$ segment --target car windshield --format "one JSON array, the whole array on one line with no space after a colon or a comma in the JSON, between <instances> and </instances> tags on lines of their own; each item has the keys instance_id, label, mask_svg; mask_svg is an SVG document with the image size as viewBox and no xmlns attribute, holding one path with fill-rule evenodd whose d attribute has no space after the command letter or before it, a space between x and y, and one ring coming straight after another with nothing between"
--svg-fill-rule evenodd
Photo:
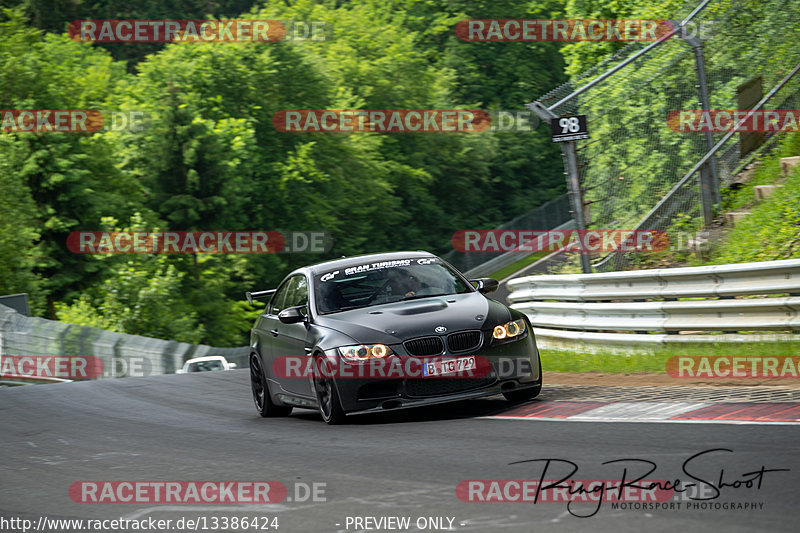
<instances>
[{"instance_id":1,"label":"car windshield","mask_svg":"<svg viewBox=\"0 0 800 533\"><path fill-rule=\"evenodd\" d=\"M315 276L317 311L321 314L328 314L348 310L412 299L471 292L472 288L438 258L415 258L371 263L321 273Z\"/></svg>"}]
</instances>

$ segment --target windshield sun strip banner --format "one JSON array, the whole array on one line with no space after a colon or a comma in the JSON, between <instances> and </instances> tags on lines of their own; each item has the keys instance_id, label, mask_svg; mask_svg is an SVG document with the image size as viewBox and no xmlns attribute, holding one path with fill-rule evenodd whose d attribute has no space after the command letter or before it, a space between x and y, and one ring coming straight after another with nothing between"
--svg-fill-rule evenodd
<instances>
[{"instance_id":1,"label":"windshield sun strip banner","mask_svg":"<svg viewBox=\"0 0 800 533\"><path fill-rule=\"evenodd\" d=\"M442 260L434 257L423 257L421 258L398 259L372 262L334 270L318 275L318 279L323 282L339 279L352 275L399 267L407 267L415 265L442 264Z\"/></svg>"}]
</instances>

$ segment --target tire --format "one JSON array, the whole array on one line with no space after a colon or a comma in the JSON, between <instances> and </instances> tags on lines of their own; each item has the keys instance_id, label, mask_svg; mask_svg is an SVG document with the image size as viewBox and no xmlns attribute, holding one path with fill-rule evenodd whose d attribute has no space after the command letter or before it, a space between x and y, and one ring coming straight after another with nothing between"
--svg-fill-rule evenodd
<instances>
[{"instance_id":1,"label":"tire","mask_svg":"<svg viewBox=\"0 0 800 533\"><path fill-rule=\"evenodd\" d=\"M272 401L260 358L257 354L253 353L250 357L250 372L251 388L255 405L257 410L262 417L284 417L290 415L294 407L277 405Z\"/></svg>"},{"instance_id":2,"label":"tire","mask_svg":"<svg viewBox=\"0 0 800 533\"><path fill-rule=\"evenodd\" d=\"M539 370L540 376L536 386L530 388L507 391L502 393L506 400L513 402L522 402L535 398L540 394L542 385L542 378L541 357L538 356Z\"/></svg>"},{"instance_id":3,"label":"tire","mask_svg":"<svg viewBox=\"0 0 800 533\"><path fill-rule=\"evenodd\" d=\"M328 361L323 357L318 356L316 360L315 368L319 370L319 375L314 377L314 387L319 407L319 411L324 421L330 425L339 425L344 423L346 419L346 415L341 406L337 388L332 377L326 377L332 374Z\"/></svg>"}]
</instances>

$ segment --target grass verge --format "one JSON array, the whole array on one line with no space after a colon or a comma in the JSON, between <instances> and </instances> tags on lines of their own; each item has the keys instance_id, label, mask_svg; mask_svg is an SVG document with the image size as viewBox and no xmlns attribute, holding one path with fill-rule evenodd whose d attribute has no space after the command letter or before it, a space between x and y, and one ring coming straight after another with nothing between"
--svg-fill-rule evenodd
<instances>
[{"instance_id":1,"label":"grass verge","mask_svg":"<svg viewBox=\"0 0 800 533\"><path fill-rule=\"evenodd\" d=\"M680 356L774 357L800 355L800 339L796 342L774 342L690 344L673 347L658 348L652 353L639 353L623 354L608 352L595 353L551 350L540 348L544 372L584 372L597 371L609 373L622 373L645 372L664 373L668 358Z\"/></svg>"},{"instance_id":2,"label":"grass verge","mask_svg":"<svg viewBox=\"0 0 800 533\"><path fill-rule=\"evenodd\" d=\"M533 263L537 260L549 254L549 252L535 252L491 274L489 277L493 278L499 281L504 279L514 273Z\"/></svg>"}]
</instances>

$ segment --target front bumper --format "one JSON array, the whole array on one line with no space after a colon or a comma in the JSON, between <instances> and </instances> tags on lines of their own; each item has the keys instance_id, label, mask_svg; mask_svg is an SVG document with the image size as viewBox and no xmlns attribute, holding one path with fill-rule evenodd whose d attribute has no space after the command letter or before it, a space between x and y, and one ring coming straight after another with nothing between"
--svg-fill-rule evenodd
<instances>
[{"instance_id":1,"label":"front bumper","mask_svg":"<svg viewBox=\"0 0 800 533\"><path fill-rule=\"evenodd\" d=\"M408 408L489 396L512 390L540 387L542 382L539 356L534 337L530 329L524 338L501 344L492 344L490 331L481 346L474 352L444 355L444 357L456 357L475 356L489 362L491 369L476 377L367 377L341 378L335 379L343 409L349 413L391 409ZM392 346L399 358L404 360L412 356L404 353L401 346ZM415 358L424 361L424 356Z\"/></svg>"}]
</instances>

